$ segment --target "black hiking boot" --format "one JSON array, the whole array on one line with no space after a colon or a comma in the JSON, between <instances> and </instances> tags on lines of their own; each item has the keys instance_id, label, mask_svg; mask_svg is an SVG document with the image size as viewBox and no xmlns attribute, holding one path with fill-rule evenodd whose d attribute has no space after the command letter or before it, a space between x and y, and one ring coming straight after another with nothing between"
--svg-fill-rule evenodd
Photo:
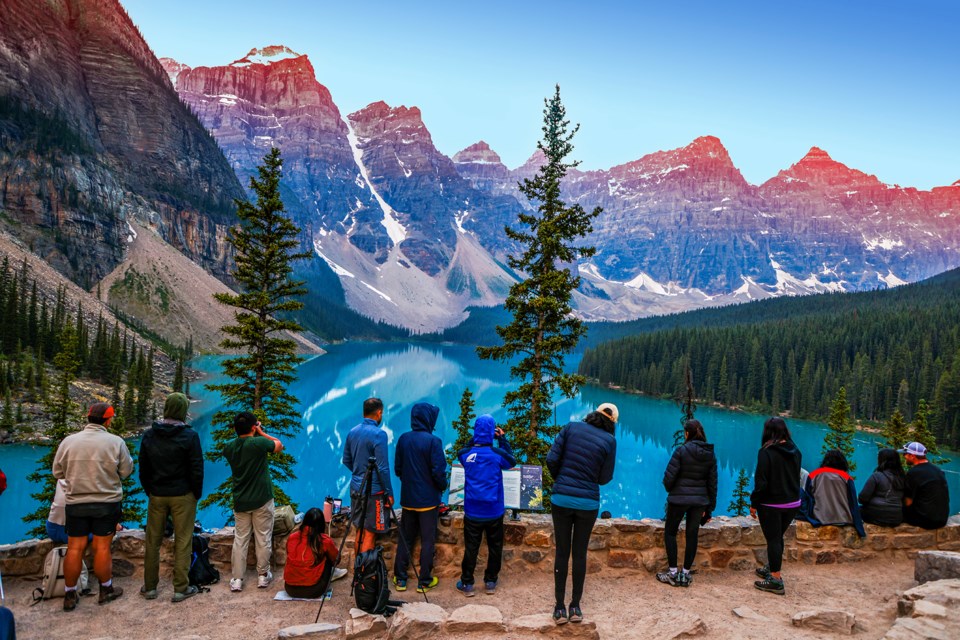
<instances>
[{"instance_id":1,"label":"black hiking boot","mask_svg":"<svg viewBox=\"0 0 960 640\"><path fill-rule=\"evenodd\" d=\"M98 604L102 605L117 599L121 597L123 593L123 589L116 586L112 586L107 587L100 585L99 589Z\"/></svg>"},{"instance_id":2,"label":"black hiking boot","mask_svg":"<svg viewBox=\"0 0 960 640\"><path fill-rule=\"evenodd\" d=\"M771 573L768 565L764 565L764 566L755 570L757 576L762 579L766 579L770 577Z\"/></svg>"},{"instance_id":3,"label":"black hiking boot","mask_svg":"<svg viewBox=\"0 0 960 640\"><path fill-rule=\"evenodd\" d=\"M784 582L776 578L771 575L761 581L755 581L755 587L759 590L779 595L785 595Z\"/></svg>"},{"instance_id":4,"label":"black hiking boot","mask_svg":"<svg viewBox=\"0 0 960 640\"><path fill-rule=\"evenodd\" d=\"M79 592L75 590L65 592L63 603L63 611L73 611L76 607L79 600Z\"/></svg>"}]
</instances>

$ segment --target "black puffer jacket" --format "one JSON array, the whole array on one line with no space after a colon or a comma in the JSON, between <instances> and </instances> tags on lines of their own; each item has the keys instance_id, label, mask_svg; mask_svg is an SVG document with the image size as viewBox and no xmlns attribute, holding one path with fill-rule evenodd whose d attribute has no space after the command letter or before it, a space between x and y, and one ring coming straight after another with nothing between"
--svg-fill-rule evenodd
<instances>
[{"instance_id":1,"label":"black puffer jacket","mask_svg":"<svg viewBox=\"0 0 960 640\"><path fill-rule=\"evenodd\" d=\"M598 412L593 412L586 417L586 422L571 422L564 426L554 443L547 457L546 464L554 480L553 493L599 501L599 486L609 483L613 476L616 456L615 424Z\"/></svg>"},{"instance_id":2,"label":"black puffer jacket","mask_svg":"<svg viewBox=\"0 0 960 640\"><path fill-rule=\"evenodd\" d=\"M148 496L153 495L166 497L181 496L191 492L197 500L202 496L203 474L203 458L199 435L188 425L180 421L164 420L155 423L144 435L141 443L139 457L139 475L141 484Z\"/></svg>"},{"instance_id":3,"label":"black puffer jacket","mask_svg":"<svg viewBox=\"0 0 960 640\"><path fill-rule=\"evenodd\" d=\"M711 514L716 507L718 475L716 458L714 452L714 445L698 440L690 440L676 450L670 460L664 474L663 483L669 495L667 500L671 504L686 506L707 506L707 515Z\"/></svg>"}]
</instances>

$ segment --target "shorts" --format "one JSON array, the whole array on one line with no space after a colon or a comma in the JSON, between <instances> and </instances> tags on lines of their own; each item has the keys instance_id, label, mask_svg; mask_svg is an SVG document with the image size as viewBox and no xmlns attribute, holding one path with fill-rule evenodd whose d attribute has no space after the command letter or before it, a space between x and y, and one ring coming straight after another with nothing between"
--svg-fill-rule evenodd
<instances>
[{"instance_id":1,"label":"shorts","mask_svg":"<svg viewBox=\"0 0 960 640\"><path fill-rule=\"evenodd\" d=\"M69 537L85 537L91 534L95 536L109 536L116 533L116 528L122 518L122 510L120 501L112 503L93 503L67 504L65 508L66 514L66 532Z\"/></svg>"},{"instance_id":2,"label":"shorts","mask_svg":"<svg viewBox=\"0 0 960 640\"><path fill-rule=\"evenodd\" d=\"M391 508L387 505L385 494L381 492L370 496L365 519L363 523L363 529L380 534L388 532L391 519L386 511ZM351 494L351 520L353 525L357 527L361 526L360 520L363 508L363 498L358 494Z\"/></svg>"}]
</instances>

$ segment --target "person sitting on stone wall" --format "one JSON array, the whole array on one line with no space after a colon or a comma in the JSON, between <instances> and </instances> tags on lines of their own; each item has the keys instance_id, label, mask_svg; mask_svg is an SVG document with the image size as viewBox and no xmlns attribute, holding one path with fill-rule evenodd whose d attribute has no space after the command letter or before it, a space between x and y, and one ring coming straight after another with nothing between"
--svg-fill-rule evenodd
<instances>
[{"instance_id":1,"label":"person sitting on stone wall","mask_svg":"<svg viewBox=\"0 0 960 640\"><path fill-rule=\"evenodd\" d=\"M852 525L860 537L866 537L857 499L857 495L853 479L849 474L849 465L844 455L839 450L833 449L826 452L820 467L810 473L807 479L799 518L807 521L815 527L830 525L841 526Z\"/></svg>"},{"instance_id":2,"label":"person sitting on stone wall","mask_svg":"<svg viewBox=\"0 0 960 640\"><path fill-rule=\"evenodd\" d=\"M904 502L904 520L909 524L926 529L937 529L946 526L949 515L949 491L944 472L928 460L926 447L918 442L911 442L898 452L905 454L906 463L911 467L906 476L906 486Z\"/></svg>"},{"instance_id":3,"label":"person sitting on stone wall","mask_svg":"<svg viewBox=\"0 0 960 640\"><path fill-rule=\"evenodd\" d=\"M315 599L323 597L332 581L341 578L347 574L346 569L335 567L339 554L338 547L332 538L325 534L326 521L322 510L315 507L308 510L304 516L301 526L287 538L287 558L284 570L284 589L289 596L294 598Z\"/></svg>"},{"instance_id":4,"label":"person sitting on stone wall","mask_svg":"<svg viewBox=\"0 0 960 640\"><path fill-rule=\"evenodd\" d=\"M876 469L868 479L858 497L864 522L887 527L896 527L903 522L903 504L906 479L899 454L894 449L881 449L878 453L878 464Z\"/></svg>"}]
</instances>

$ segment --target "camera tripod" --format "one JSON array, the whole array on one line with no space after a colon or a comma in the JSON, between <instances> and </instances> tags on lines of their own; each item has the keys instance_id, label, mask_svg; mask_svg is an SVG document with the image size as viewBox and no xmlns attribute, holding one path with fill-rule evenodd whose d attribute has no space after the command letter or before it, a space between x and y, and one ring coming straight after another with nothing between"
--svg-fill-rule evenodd
<instances>
[{"instance_id":1,"label":"camera tripod","mask_svg":"<svg viewBox=\"0 0 960 640\"><path fill-rule=\"evenodd\" d=\"M372 456L368 458L367 467L360 488L359 494L362 498L360 513L357 520L352 512L347 520L342 538L339 546L337 559L335 566L339 565L342 557L342 553L352 525L357 527L359 533L355 547L355 556L359 556L360 552L359 546L363 538L364 526L372 492L374 472L383 487L383 480L379 470L376 465L376 458ZM386 526L389 531L391 519L397 524L397 534L399 543L403 545L406 551L418 585L420 584L418 567L413 557L412 550L404 536L403 532L396 519L392 506L388 506L386 510ZM315 621L318 623L326 597L321 602ZM356 570L351 583L351 597L357 582ZM422 591L425 602L429 602L425 591ZM400 600L397 604L404 604Z\"/></svg>"}]
</instances>

